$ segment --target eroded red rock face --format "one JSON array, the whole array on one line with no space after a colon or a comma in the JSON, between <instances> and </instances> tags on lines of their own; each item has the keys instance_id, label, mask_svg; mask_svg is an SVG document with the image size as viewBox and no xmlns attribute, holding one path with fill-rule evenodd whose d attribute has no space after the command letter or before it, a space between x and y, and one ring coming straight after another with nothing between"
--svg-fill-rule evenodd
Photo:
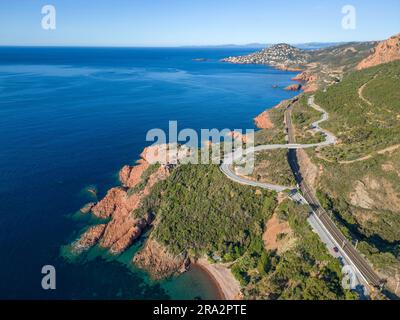
<instances>
[{"instance_id":1,"label":"eroded red rock face","mask_svg":"<svg viewBox=\"0 0 400 320\"><path fill-rule=\"evenodd\" d=\"M168 170L161 165L149 178L144 189L130 195L127 189L119 188L115 188L110 190L106 196L93 210L94 215L99 211L102 217L111 217L111 221L107 225L104 234L100 240L99 245L105 248L110 248L110 253L120 253L127 249L127 247L131 245L134 240L138 238L147 224L144 219L135 219L133 215L133 211L139 208L143 199L149 194L152 187L159 181L166 179L169 174Z\"/></svg>"},{"instance_id":2,"label":"eroded red rock face","mask_svg":"<svg viewBox=\"0 0 400 320\"><path fill-rule=\"evenodd\" d=\"M118 212L122 210L126 203L126 197L127 193L125 188L120 187L116 187L109 190L104 198L99 202L92 208L92 213L100 218L109 218L114 212Z\"/></svg>"},{"instance_id":3,"label":"eroded red rock face","mask_svg":"<svg viewBox=\"0 0 400 320\"><path fill-rule=\"evenodd\" d=\"M144 171L148 168L150 164L146 161L142 159L141 158L136 166L130 166L126 165L120 170L119 174L119 178L123 186L130 188L134 187L135 186L141 182L141 176Z\"/></svg>"},{"instance_id":4,"label":"eroded red rock face","mask_svg":"<svg viewBox=\"0 0 400 320\"><path fill-rule=\"evenodd\" d=\"M257 128L262 129L270 129L274 127L274 125L269 116L268 111L269 110L266 110L256 117L254 118L254 122Z\"/></svg>"},{"instance_id":5,"label":"eroded red rock face","mask_svg":"<svg viewBox=\"0 0 400 320\"><path fill-rule=\"evenodd\" d=\"M372 54L360 62L357 67L357 70L360 70L371 67L397 60L400 60L400 33L386 40L381 42L374 49Z\"/></svg>"},{"instance_id":6,"label":"eroded red rock face","mask_svg":"<svg viewBox=\"0 0 400 320\"><path fill-rule=\"evenodd\" d=\"M302 85L300 84L295 84L287 86L284 90L289 91L300 91L302 87Z\"/></svg>"},{"instance_id":7,"label":"eroded red rock face","mask_svg":"<svg viewBox=\"0 0 400 320\"><path fill-rule=\"evenodd\" d=\"M139 267L147 270L150 274L153 279L158 280L176 274L184 272L187 268L191 261L185 256L177 256L173 255L166 250L166 248L155 241L151 239L148 239L143 249L134 257L133 262Z\"/></svg>"},{"instance_id":8,"label":"eroded red rock face","mask_svg":"<svg viewBox=\"0 0 400 320\"><path fill-rule=\"evenodd\" d=\"M253 119L256 126L260 129L269 129L274 128L274 124L271 119L269 113L270 109L267 110L263 112ZM289 102L289 100L283 100L277 105L272 108L273 109L281 108L286 106Z\"/></svg>"},{"instance_id":9,"label":"eroded red rock face","mask_svg":"<svg viewBox=\"0 0 400 320\"><path fill-rule=\"evenodd\" d=\"M111 253L116 254L120 253L128 248L134 241L135 240L139 238L141 234L143 229L147 226L147 222L143 219L139 219L134 221L132 226L128 229L126 233L121 236L118 240L111 245L110 250Z\"/></svg>"},{"instance_id":10,"label":"eroded red rock face","mask_svg":"<svg viewBox=\"0 0 400 320\"><path fill-rule=\"evenodd\" d=\"M317 90L318 90L317 80L318 80L317 76L307 71L305 71L301 73L295 76L295 77L291 79L295 81L299 81L306 82L304 83L306 84L301 87L305 93L311 93L316 91Z\"/></svg>"}]
</instances>

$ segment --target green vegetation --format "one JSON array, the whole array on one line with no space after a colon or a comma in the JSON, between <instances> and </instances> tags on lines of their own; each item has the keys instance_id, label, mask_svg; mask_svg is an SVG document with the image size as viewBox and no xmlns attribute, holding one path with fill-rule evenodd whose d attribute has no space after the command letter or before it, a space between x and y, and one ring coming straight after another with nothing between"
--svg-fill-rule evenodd
<instances>
[{"instance_id":1,"label":"green vegetation","mask_svg":"<svg viewBox=\"0 0 400 320\"><path fill-rule=\"evenodd\" d=\"M321 125L339 137L339 144L322 149L318 152L311 150L306 151L316 165L323 168L320 172L316 186L318 198L325 209L331 212L334 221L350 241L359 241L358 248L379 272L393 281L400 268L400 149L392 148L399 144L400 128L400 62L394 62L348 74L341 83L329 87L325 92L320 91L316 95L316 103L321 105L330 115L330 119Z\"/></svg>"},{"instance_id":2,"label":"green vegetation","mask_svg":"<svg viewBox=\"0 0 400 320\"><path fill-rule=\"evenodd\" d=\"M255 159L255 167L252 174L250 178L251 178L259 182L271 183L286 186L295 186L296 183L290 167L287 160L287 149L278 149L276 150L270 150L257 153Z\"/></svg>"},{"instance_id":3,"label":"green vegetation","mask_svg":"<svg viewBox=\"0 0 400 320\"><path fill-rule=\"evenodd\" d=\"M324 135L320 132L315 133L311 131L311 124L321 118L321 113L314 109L308 106L307 100L309 96L304 93L300 98L298 102L294 104L292 111L292 123L295 129L296 143L307 144L318 143L324 141L325 139Z\"/></svg>"},{"instance_id":4,"label":"green vegetation","mask_svg":"<svg viewBox=\"0 0 400 320\"><path fill-rule=\"evenodd\" d=\"M152 236L176 255L186 250L191 256L215 255L232 264L232 272L241 284L246 298L289 299L349 299L358 298L356 294L343 289L341 285L342 276L339 261L330 256L323 244L307 223L307 209L287 200L277 206L275 194L266 191L237 184L227 179L216 165L180 165L167 180L156 184L149 196L144 199L142 207L135 211L134 215L141 216L148 212L154 212L157 218ZM398 217L400 211L400 150L382 154L376 152L399 142L400 126L400 93L399 89L400 61L350 74L342 82L316 94L316 102L329 112L330 120L321 125L338 136L340 144L322 149L318 155L312 150L307 151L314 163L321 168L317 182L317 195L324 207L333 214L333 219L348 238L360 240L358 248L376 268L392 274L400 268L400 223ZM287 165L285 151L258 153L253 179L286 185L291 183L292 175ZM267 221L274 211L281 221L287 221L293 232L294 245L283 251L266 251L262 238ZM299 142L310 143L310 138L318 140L321 136L308 136L307 129L311 123L320 118L320 114L307 106L305 94L293 108L293 122L296 126ZM284 143L284 107L270 110L270 117L275 125L274 129L261 130L256 133L256 144ZM363 161L345 164L338 163L368 156L374 156ZM366 84L360 98L359 88ZM283 234L278 234L281 240L285 241Z\"/></svg>"},{"instance_id":5,"label":"green vegetation","mask_svg":"<svg viewBox=\"0 0 400 320\"><path fill-rule=\"evenodd\" d=\"M341 83L329 87L326 92L317 92L316 97L316 103L324 107L330 114L330 120L321 125L337 135L341 144L326 148L321 151L324 157L337 161L354 160L390 146L399 142L400 130L400 62L393 62L350 74ZM362 99L359 95L359 89L365 84L367 84L363 92L364 98L371 99L371 105Z\"/></svg>"},{"instance_id":6,"label":"green vegetation","mask_svg":"<svg viewBox=\"0 0 400 320\"><path fill-rule=\"evenodd\" d=\"M320 50L312 51L311 56L310 62L318 62L322 66L326 68L332 69L343 68L345 72L354 68L361 60L365 58L371 54L371 49L377 44L369 42L361 42L357 43L355 42L353 43L347 43L342 45L326 48Z\"/></svg>"},{"instance_id":7,"label":"green vegetation","mask_svg":"<svg viewBox=\"0 0 400 320\"><path fill-rule=\"evenodd\" d=\"M338 83L343 77L343 76L353 71L359 62L371 54L371 49L375 47L376 43L370 42L363 42L361 43L348 43L341 45L310 52L310 62L314 65L312 69L312 73L317 76L317 83L320 88L324 88L332 84Z\"/></svg>"},{"instance_id":8,"label":"green vegetation","mask_svg":"<svg viewBox=\"0 0 400 320\"><path fill-rule=\"evenodd\" d=\"M229 180L222 174L217 165L181 165L175 169L170 177L165 181L158 183L153 189L150 195L144 200L142 208L136 211L134 215L141 216L150 211L156 214L157 226L153 232L155 239L167 247L172 252L177 254L186 251L190 252L194 255L203 255L211 252L216 253L227 261L232 261L242 255L251 243L254 236L261 233L265 220L269 217L275 206L275 193L265 191L240 185Z\"/></svg>"},{"instance_id":9,"label":"green vegetation","mask_svg":"<svg viewBox=\"0 0 400 320\"><path fill-rule=\"evenodd\" d=\"M309 95L305 94L303 94L295 105L292 112L292 120L293 124L298 125L302 127L307 126L308 128L311 124L311 123L316 121L320 119L321 117L321 113L314 109L308 106L307 100L308 100Z\"/></svg>"},{"instance_id":10,"label":"green vegetation","mask_svg":"<svg viewBox=\"0 0 400 320\"><path fill-rule=\"evenodd\" d=\"M352 241L359 240L358 248L378 270L389 276L394 276L400 268L400 169L400 149L393 152L375 156L370 159L345 165L336 163L331 163L319 160L314 155L313 162L323 164L324 168L323 173L319 179L317 196L324 208L333 213L333 218L344 234Z\"/></svg>"},{"instance_id":11,"label":"green vegetation","mask_svg":"<svg viewBox=\"0 0 400 320\"><path fill-rule=\"evenodd\" d=\"M378 71L384 73L388 70L385 68L390 68L390 73L384 75L379 73L377 78L370 81L363 91L363 96L375 106L382 110L387 112L387 117L391 115L395 118L399 115L400 107L400 103L399 99L400 95L399 91L400 89L400 75L398 63L394 63L392 66L388 65L384 68Z\"/></svg>"},{"instance_id":12,"label":"green vegetation","mask_svg":"<svg viewBox=\"0 0 400 320\"><path fill-rule=\"evenodd\" d=\"M357 298L356 294L343 289L341 285L341 267L338 261L329 255L324 245L315 233L313 233L306 220L308 213L307 208L297 206L289 200L285 200L277 209L279 214L287 219L298 240L295 247L279 255L274 251L265 251L262 238L254 238L246 253L233 265L232 271L244 288L245 297L251 299L304 299L308 300L321 299L352 299Z\"/></svg>"},{"instance_id":13,"label":"green vegetation","mask_svg":"<svg viewBox=\"0 0 400 320\"><path fill-rule=\"evenodd\" d=\"M255 145L276 144L281 144L286 143L285 137L286 135L284 125L284 114L285 108L281 107L279 108L275 108L268 110L269 117L274 125L274 127L270 129L266 129L260 130L255 132Z\"/></svg>"},{"instance_id":14,"label":"green vegetation","mask_svg":"<svg viewBox=\"0 0 400 320\"><path fill-rule=\"evenodd\" d=\"M374 208L370 209L366 209L350 204L346 196L342 195L334 198L327 194L338 191L331 188L324 192L318 190L317 195L324 208L333 213L333 218L344 234L352 241L356 240L360 241L358 248L365 255L376 268L388 271L394 268L400 269L400 224L399 213L388 210L382 209L383 204L381 199L376 202ZM324 185L329 182L326 181L327 177L324 177Z\"/></svg>"},{"instance_id":15,"label":"green vegetation","mask_svg":"<svg viewBox=\"0 0 400 320\"><path fill-rule=\"evenodd\" d=\"M278 149L276 150L271 150L257 153L255 160L255 169L250 177L256 181L281 185L286 185L290 186L295 184L294 178L287 160L287 150L283 149ZM281 106L281 107L268 110L269 117L274 126L273 128L269 129L260 130L255 133L255 145L278 144L284 144L288 142L285 140L286 134L284 123L284 119L285 105ZM291 102L287 101L286 106Z\"/></svg>"},{"instance_id":16,"label":"green vegetation","mask_svg":"<svg viewBox=\"0 0 400 320\"><path fill-rule=\"evenodd\" d=\"M380 252L378 249L364 241L361 241L358 246L359 250L364 253L374 266L376 268L381 269L379 270L392 269L396 273L399 267L399 262L394 255L388 252ZM399 248L396 249L399 250Z\"/></svg>"},{"instance_id":17,"label":"green vegetation","mask_svg":"<svg viewBox=\"0 0 400 320\"><path fill-rule=\"evenodd\" d=\"M400 150L393 149L389 152L380 151L399 144L400 128L400 62L392 62L348 75L341 83L328 88L326 92L317 92L316 101L330 113L330 120L322 125L337 135L341 143L321 150L320 156L331 161L322 161L312 151L308 151L314 163L322 165L324 169L318 183L318 196L323 206L332 213L337 224L349 239L360 241L358 248L376 268L390 277L394 275L400 268ZM363 160L349 163L342 162L356 159Z\"/></svg>"},{"instance_id":18,"label":"green vegetation","mask_svg":"<svg viewBox=\"0 0 400 320\"><path fill-rule=\"evenodd\" d=\"M222 173L216 165L181 165L175 169L167 180L157 183L142 203L142 207L133 213L137 216L144 216L148 211L156 214L156 220L153 235L156 240L167 247L174 254L187 252L192 256L220 256L224 262L232 262L231 270L242 286L246 299L350 299L357 298L356 294L344 290L341 285L341 268L339 262L329 255L325 246L311 229L306 220L309 211L304 207L296 206L291 200L286 200L277 207L276 194L230 182ZM279 255L276 251L266 251L262 237L267 222L274 212L277 214L280 220L288 222L295 235L295 245Z\"/></svg>"}]
</instances>

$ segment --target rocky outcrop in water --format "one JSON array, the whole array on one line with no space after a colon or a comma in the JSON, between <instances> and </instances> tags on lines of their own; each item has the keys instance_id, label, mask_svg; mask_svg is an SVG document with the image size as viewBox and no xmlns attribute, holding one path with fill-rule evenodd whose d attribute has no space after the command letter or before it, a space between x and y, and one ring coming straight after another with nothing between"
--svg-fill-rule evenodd
<instances>
[{"instance_id":1,"label":"rocky outcrop in water","mask_svg":"<svg viewBox=\"0 0 400 320\"><path fill-rule=\"evenodd\" d=\"M118 240L113 243L110 248L110 253L114 254L118 254L126 250L135 240L139 238L142 232L147 226L148 225L145 219L141 218L143 219L137 219L133 222L131 227L127 230L127 232L120 237L119 236Z\"/></svg>"},{"instance_id":2,"label":"rocky outcrop in water","mask_svg":"<svg viewBox=\"0 0 400 320\"><path fill-rule=\"evenodd\" d=\"M88 203L81 208L80 211L81 213L86 214L90 212L91 212L91 211L96 204L95 202L90 202Z\"/></svg>"},{"instance_id":3,"label":"rocky outcrop in water","mask_svg":"<svg viewBox=\"0 0 400 320\"><path fill-rule=\"evenodd\" d=\"M291 80L304 82L304 85L302 85L302 89L305 93L309 93L314 92L318 89L318 85L317 83L318 77L314 74L308 71L304 71L296 76Z\"/></svg>"},{"instance_id":4,"label":"rocky outcrop in water","mask_svg":"<svg viewBox=\"0 0 400 320\"><path fill-rule=\"evenodd\" d=\"M149 194L151 189L157 182L165 179L169 176L169 172L164 166L160 166L149 178L143 189L130 194L129 189L123 187L119 187L109 190L105 198L98 203L92 210L95 215L101 218L111 218L99 243L100 247L109 248L111 253L117 254L122 252L130 246L134 240L138 238L142 231L147 225L143 219L138 219L134 217L133 212L140 207L142 200ZM136 186L138 182L130 184Z\"/></svg>"},{"instance_id":5,"label":"rocky outcrop in water","mask_svg":"<svg viewBox=\"0 0 400 320\"><path fill-rule=\"evenodd\" d=\"M142 200L149 194L152 188L156 183L165 179L170 175L170 167L165 161L165 159L179 161L191 152L187 148L175 145L171 149L166 145L159 145L146 148L141 155L142 159L138 161L137 166L124 166L119 173L119 177L121 182L121 186L112 188L109 190L104 198L96 204L92 203L87 205L81 209L82 213L91 211L95 216L101 219L109 219L108 223L89 228L75 243L75 247L80 248L89 248L96 244L101 247L109 249L110 253L118 254L124 251L141 235L143 231L153 220L152 214L148 213L146 217L137 217L133 214L136 209L140 208ZM151 166L161 162L157 167L153 167L151 174L147 173L145 181L143 180L143 176ZM74 252L82 252L83 250L78 249Z\"/></svg>"},{"instance_id":6,"label":"rocky outcrop in water","mask_svg":"<svg viewBox=\"0 0 400 320\"><path fill-rule=\"evenodd\" d=\"M302 85L300 84L293 84L291 85L290 85L284 88L284 90L289 91L300 91L302 89Z\"/></svg>"},{"instance_id":7,"label":"rocky outcrop in water","mask_svg":"<svg viewBox=\"0 0 400 320\"><path fill-rule=\"evenodd\" d=\"M82 253L83 252L89 249L95 245L101 237L103 234L106 227L106 224L97 224L99 225L92 226L87 229L82 235L79 239L72 244L72 251L76 254Z\"/></svg>"}]
</instances>

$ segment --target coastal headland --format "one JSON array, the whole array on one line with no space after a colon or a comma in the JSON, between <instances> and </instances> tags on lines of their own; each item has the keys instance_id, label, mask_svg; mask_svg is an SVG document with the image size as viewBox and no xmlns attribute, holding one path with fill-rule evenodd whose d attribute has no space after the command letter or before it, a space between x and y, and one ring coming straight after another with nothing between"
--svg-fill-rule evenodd
<instances>
[{"instance_id":1,"label":"coastal headland","mask_svg":"<svg viewBox=\"0 0 400 320\"><path fill-rule=\"evenodd\" d=\"M329 269L335 281L340 282L339 264L330 256L325 255L326 250L309 231L300 218L294 216L295 208L274 194L258 189L234 185L218 184L223 176L212 167L191 168L185 165L174 167L155 161L150 155L161 151L153 148L169 148L166 146L153 147L144 149L136 166L124 166L119 173L121 186L110 189L101 201L85 205L81 210L82 214L92 214L104 221L88 228L71 246L73 253L80 254L97 245L115 255L121 254L128 248L146 231L150 234L143 247L132 260L135 265L148 271L152 277L157 280L184 272L192 262L208 272L218 285L225 299L242 299L244 288L248 297L260 296L268 298L285 297L284 289L272 288L272 284L261 276L272 272L277 278L284 259L276 253L265 252L263 241L259 242L265 231L262 226L273 216L280 217L278 224L286 220L285 233L290 235L290 244L281 255L294 263L294 243L298 244L305 239L303 250L311 252L313 246L318 247L319 252L310 253L318 263L320 268L312 271L308 289L315 286L323 287L327 298L352 298L351 294L339 288L332 289L327 286L321 270ZM285 89L304 92L293 100L301 106L303 94L319 92L339 83L357 69L361 70L378 65L377 60L384 62L398 60L400 55L393 53L392 37L388 42L355 43L308 52L286 45L280 44L248 56L225 58L223 62L265 64L284 70L301 71L293 80L301 82ZM195 215L195 231L190 230L191 226L180 224L176 221L186 222L189 208L183 209L185 199L191 202L198 201L197 205L203 205L207 201L217 207L229 206L226 199L239 197L238 204L250 207L231 210L247 217L245 222L239 215L232 218L237 225L237 234L230 235L231 229L225 228L218 239L214 238L215 228L208 233L210 225L206 223L207 217ZM281 121L286 120L282 114L288 101L284 101L274 108L265 111L253 120L263 132L279 130L282 123L276 122L276 115L281 113ZM198 200L189 197L187 190L193 193L194 186L202 183L210 193ZM207 255L215 260L211 263L199 252L205 238L201 237L205 233L216 243L207 248ZM215 185L226 189L226 198L222 201L209 189ZM259 277L263 278L270 292L265 292L251 281ZM280 243L286 237L280 233L275 243ZM214 210L210 204L205 206L205 212ZM186 233L175 228L173 220L180 229L188 228ZM229 234L231 238L226 244L222 239ZM309 144L321 148L321 141ZM319 171L327 171L321 163ZM177 215L170 217L165 212L171 212ZM227 214L225 223L231 223ZM341 55L340 63L335 57ZM243 247L252 248L247 252ZM180 198L183 203L175 203ZM186 177L193 180L187 183ZM276 250L281 253L281 246ZM359 59L354 59L355 53Z\"/></svg>"}]
</instances>

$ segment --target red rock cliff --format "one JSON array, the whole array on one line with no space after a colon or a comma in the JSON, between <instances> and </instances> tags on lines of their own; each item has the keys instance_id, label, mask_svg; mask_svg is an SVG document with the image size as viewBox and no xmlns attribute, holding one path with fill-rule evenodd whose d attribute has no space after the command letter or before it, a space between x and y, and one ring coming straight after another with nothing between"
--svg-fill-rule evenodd
<instances>
[{"instance_id":1,"label":"red rock cliff","mask_svg":"<svg viewBox=\"0 0 400 320\"><path fill-rule=\"evenodd\" d=\"M397 34L389 39L381 42L374 49L372 54L360 62L357 67L357 70L361 70L367 68L397 60L400 60L400 34Z\"/></svg>"},{"instance_id":2,"label":"red rock cliff","mask_svg":"<svg viewBox=\"0 0 400 320\"><path fill-rule=\"evenodd\" d=\"M166 179L169 175L169 171L164 165L160 165L157 170L150 175L142 188L129 192L130 188L136 187L142 180L142 174L149 168L150 164L146 157L146 148L143 157L136 166L124 166L120 171L119 175L122 186L113 188L108 191L105 197L91 208L91 212L96 216L103 219L110 219L109 223L90 228L75 242L75 246L80 249L75 252L81 252L88 249L98 243L101 247L108 248L111 253L116 254L120 253L127 249L141 234L144 228L148 225L149 221L143 218L135 218L132 213L141 206L141 202L150 192L152 187L159 181ZM156 147L151 147L153 151ZM159 147L163 149L164 145Z\"/></svg>"},{"instance_id":3,"label":"red rock cliff","mask_svg":"<svg viewBox=\"0 0 400 320\"><path fill-rule=\"evenodd\" d=\"M310 93L315 92L318 88L317 80L318 80L317 76L313 74L308 71L305 71L292 78L292 80L297 81L301 81L306 83L302 88L305 93Z\"/></svg>"},{"instance_id":4,"label":"red rock cliff","mask_svg":"<svg viewBox=\"0 0 400 320\"><path fill-rule=\"evenodd\" d=\"M270 129L274 127L274 125L270 118L268 111L270 110L267 110L263 112L256 117L254 118L254 122L257 128L262 129Z\"/></svg>"},{"instance_id":5,"label":"red rock cliff","mask_svg":"<svg viewBox=\"0 0 400 320\"><path fill-rule=\"evenodd\" d=\"M177 256L173 255L167 251L165 247L161 246L160 244L150 238L146 243L143 249L134 257L133 261L138 267L146 269L150 274L153 279L158 280L172 275L181 273L185 271L190 263L190 260L185 256Z\"/></svg>"},{"instance_id":6,"label":"red rock cliff","mask_svg":"<svg viewBox=\"0 0 400 320\"><path fill-rule=\"evenodd\" d=\"M260 129L270 129L274 127L274 124L271 119L269 113L270 109L268 109L260 114L256 117L254 118L254 122L256 126ZM273 109L285 107L290 103L290 100L283 100L277 105L272 108Z\"/></svg>"}]
</instances>

